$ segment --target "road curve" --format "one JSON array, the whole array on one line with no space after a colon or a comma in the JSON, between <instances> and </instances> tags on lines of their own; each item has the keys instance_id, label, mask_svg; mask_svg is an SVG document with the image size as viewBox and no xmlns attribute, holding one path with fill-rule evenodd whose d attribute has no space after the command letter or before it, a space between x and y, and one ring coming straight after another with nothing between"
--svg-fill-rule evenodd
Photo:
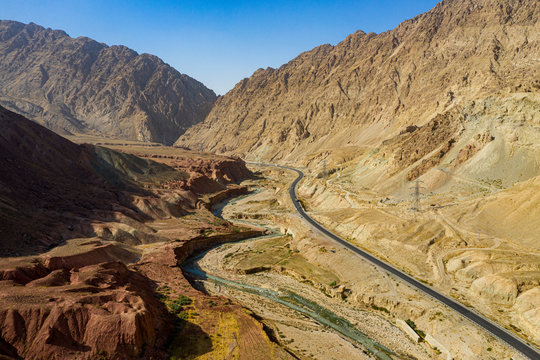
<instances>
[{"instance_id":1,"label":"road curve","mask_svg":"<svg viewBox=\"0 0 540 360\"><path fill-rule=\"evenodd\" d=\"M269 164L255 163L258 165L272 166L294 171L298 173L298 177L294 180L289 189L289 194L298 213L313 227L331 239L377 266L394 275L410 285L451 308L490 333L508 344L528 358L535 360L540 360L540 350L522 339L509 332L499 325L488 319L482 315L470 309L450 298L442 294L382 260L365 251L358 248L325 228L309 216L302 207L298 199L297 192L297 186L304 176L304 173L298 169L285 166Z\"/></svg>"}]
</instances>

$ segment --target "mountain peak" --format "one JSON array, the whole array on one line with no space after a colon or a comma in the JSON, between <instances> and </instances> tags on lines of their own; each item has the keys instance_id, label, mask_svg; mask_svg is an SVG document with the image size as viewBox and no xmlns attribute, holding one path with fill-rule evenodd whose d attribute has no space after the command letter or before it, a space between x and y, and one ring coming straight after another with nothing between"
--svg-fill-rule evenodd
<instances>
[{"instance_id":1,"label":"mountain peak","mask_svg":"<svg viewBox=\"0 0 540 360\"><path fill-rule=\"evenodd\" d=\"M71 38L64 31L47 29L33 23L25 24L15 21L1 20L0 28L0 104L60 133L87 133L171 144L189 127L204 120L216 98L215 93L196 80L180 73L155 56L148 54L139 54L133 50L121 45L108 46L86 37Z\"/></svg>"},{"instance_id":2,"label":"mountain peak","mask_svg":"<svg viewBox=\"0 0 540 360\"><path fill-rule=\"evenodd\" d=\"M212 110L203 124L194 127L179 139L178 145L201 147L206 150L237 154L259 159L309 158L323 147L354 146L368 142L374 144L398 133L406 126L425 124L436 115L490 96L498 96L535 87L534 79L540 78L537 54L540 48L537 38L540 4L536 1L510 0L447 0L439 3L431 10L404 22L392 30L378 34L357 31L335 46L323 45L301 54L275 71L258 71L226 94Z\"/></svg>"}]
</instances>

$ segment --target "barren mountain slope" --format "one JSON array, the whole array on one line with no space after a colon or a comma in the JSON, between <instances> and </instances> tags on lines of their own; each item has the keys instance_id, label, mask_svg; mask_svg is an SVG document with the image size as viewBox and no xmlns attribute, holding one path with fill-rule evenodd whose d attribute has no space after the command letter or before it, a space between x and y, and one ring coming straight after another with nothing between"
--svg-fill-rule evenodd
<instances>
[{"instance_id":1,"label":"barren mountain slope","mask_svg":"<svg viewBox=\"0 0 540 360\"><path fill-rule=\"evenodd\" d=\"M178 140L177 144L225 153L236 153L252 159L286 159L305 163L310 156L322 150L358 145L374 146L404 130L409 125L423 125L439 114L445 114L449 111L461 112L461 108L487 98L511 97L513 93L537 92L540 87L539 35L540 31L540 5L534 0L452 0L441 2L430 11L404 22L393 30L379 34L356 32L335 46L324 45L304 53L278 69L259 69L249 79L245 79L218 101L204 122L190 129Z\"/></svg>"},{"instance_id":2,"label":"barren mountain slope","mask_svg":"<svg viewBox=\"0 0 540 360\"><path fill-rule=\"evenodd\" d=\"M60 133L79 133L96 132L118 137L171 144L189 127L203 120L208 113L216 98L215 93L199 82L179 72L153 55L139 54L123 46L108 46L85 37L71 38L63 31L47 29L32 23L26 25L18 22L1 20L0 25L0 104Z\"/></svg>"},{"instance_id":3,"label":"barren mountain slope","mask_svg":"<svg viewBox=\"0 0 540 360\"><path fill-rule=\"evenodd\" d=\"M144 223L152 220L184 215L196 207L197 195L226 190L226 185L250 175L242 160L225 158L198 159L197 164L183 163L167 165L128 154L124 154L102 147L85 144L77 145L41 126L0 106L0 170L0 252L5 256L39 253L70 238L98 236L114 239L117 235L130 242L143 243L156 240Z\"/></svg>"}]
</instances>

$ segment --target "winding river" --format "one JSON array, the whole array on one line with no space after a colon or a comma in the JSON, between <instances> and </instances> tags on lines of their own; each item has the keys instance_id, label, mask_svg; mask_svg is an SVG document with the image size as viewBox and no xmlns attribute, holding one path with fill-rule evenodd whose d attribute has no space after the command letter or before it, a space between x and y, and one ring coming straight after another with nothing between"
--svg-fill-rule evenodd
<instances>
[{"instance_id":1,"label":"winding river","mask_svg":"<svg viewBox=\"0 0 540 360\"><path fill-rule=\"evenodd\" d=\"M289 290L284 290L276 291L226 279L204 271L198 263L208 252L225 245L225 244L215 247L194 257L189 259L182 264L182 269L197 279L213 282L230 288L266 298L267 299L287 307L311 318L320 324L332 329L342 335L364 347L367 351L374 355L381 360L391 360L394 353L389 349L371 339L366 335L357 329L346 319L341 317L317 303L303 297ZM227 200L216 205L213 210L214 215L232 222L254 225L261 227L261 224L257 224L247 221L243 221L223 218L222 213L223 208L228 205L233 205L241 199L254 195L260 192L260 188L249 194ZM267 235L247 239L241 241L243 242L275 237L284 235L278 232L280 231L266 227L271 233Z\"/></svg>"}]
</instances>

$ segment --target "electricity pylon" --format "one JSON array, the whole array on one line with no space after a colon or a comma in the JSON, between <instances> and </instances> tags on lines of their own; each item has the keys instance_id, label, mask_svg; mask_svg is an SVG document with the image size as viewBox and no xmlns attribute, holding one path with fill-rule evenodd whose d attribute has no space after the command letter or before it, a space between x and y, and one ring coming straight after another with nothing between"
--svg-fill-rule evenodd
<instances>
[{"instance_id":1,"label":"electricity pylon","mask_svg":"<svg viewBox=\"0 0 540 360\"><path fill-rule=\"evenodd\" d=\"M415 182L413 189L412 187L413 193L412 192L413 199L413 203L411 209L413 211L420 212L421 210L421 199L422 193L421 195L421 190L425 188L419 184L424 183L417 178Z\"/></svg>"}]
</instances>

